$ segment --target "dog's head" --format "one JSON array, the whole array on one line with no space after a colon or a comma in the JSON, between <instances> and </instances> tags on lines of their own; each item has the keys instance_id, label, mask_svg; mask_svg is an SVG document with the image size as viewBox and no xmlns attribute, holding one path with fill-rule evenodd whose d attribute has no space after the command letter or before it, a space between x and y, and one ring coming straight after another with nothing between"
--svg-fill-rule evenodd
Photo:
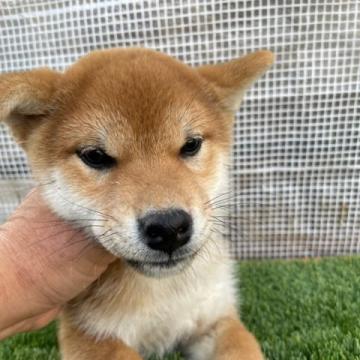
<instances>
[{"instance_id":1,"label":"dog's head","mask_svg":"<svg viewBox=\"0 0 360 360\"><path fill-rule=\"evenodd\" d=\"M116 49L96 52L84 57L64 73L43 69L21 73L1 75L0 80L0 119L7 122L17 140L27 152L35 175L50 206L62 217L73 222L92 235L107 249L147 274L165 274L170 269L180 269L206 245L217 197L223 192L226 185L226 164L231 142L232 120L246 89L269 68L273 61L273 54L264 50L223 64L192 68L161 53L143 49Z\"/></svg>"}]
</instances>

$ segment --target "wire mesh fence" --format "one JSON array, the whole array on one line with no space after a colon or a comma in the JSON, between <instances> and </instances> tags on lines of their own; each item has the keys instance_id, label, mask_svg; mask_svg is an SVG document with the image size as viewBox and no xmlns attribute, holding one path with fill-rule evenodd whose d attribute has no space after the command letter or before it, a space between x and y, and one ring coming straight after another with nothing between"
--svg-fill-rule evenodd
<instances>
[{"instance_id":1,"label":"wire mesh fence","mask_svg":"<svg viewBox=\"0 0 360 360\"><path fill-rule=\"evenodd\" d=\"M251 51L264 48L274 51L277 56L276 66L250 90L236 119L231 174L232 195L227 199L231 209L227 227L234 257L247 258L313 256L346 254L360 251L360 197L359 129L360 119L360 5L359 1L333 0L254 0L250 1L206 0L184 1L174 0L152 1L82 0L0 0L0 72L9 72L47 66L62 70L82 55L99 48L144 46L163 51L192 65L221 62ZM31 185L31 176L23 153L10 138L4 126L0 125L0 221L5 219Z\"/></svg>"}]
</instances>

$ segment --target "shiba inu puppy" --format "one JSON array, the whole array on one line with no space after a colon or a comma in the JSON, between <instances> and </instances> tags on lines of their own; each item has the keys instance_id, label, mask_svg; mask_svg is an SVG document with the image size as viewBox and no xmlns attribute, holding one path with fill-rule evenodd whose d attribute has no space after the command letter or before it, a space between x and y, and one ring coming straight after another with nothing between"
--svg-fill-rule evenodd
<instances>
[{"instance_id":1,"label":"shiba inu puppy","mask_svg":"<svg viewBox=\"0 0 360 360\"><path fill-rule=\"evenodd\" d=\"M247 88L273 64L273 54L267 51L260 51L226 63L192 68L166 55L151 50L134 48L92 52L63 73L45 69L0 75L0 120L4 120L27 153L35 176L50 207L62 218L70 221L86 231L99 243L118 258L98 281L67 305L61 319L59 337L62 358L66 360L143 359L152 354L161 355L176 348L189 360L247 360L263 358L256 340L240 322L236 308L236 291L226 242L216 228L222 209L217 200L226 193L227 175L227 160L230 150L233 118Z\"/></svg>"}]
</instances>

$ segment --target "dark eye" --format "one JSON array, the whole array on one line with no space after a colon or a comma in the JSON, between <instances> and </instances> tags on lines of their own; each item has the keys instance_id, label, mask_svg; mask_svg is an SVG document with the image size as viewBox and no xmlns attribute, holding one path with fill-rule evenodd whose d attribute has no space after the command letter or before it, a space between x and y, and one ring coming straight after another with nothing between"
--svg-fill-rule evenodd
<instances>
[{"instance_id":1,"label":"dark eye","mask_svg":"<svg viewBox=\"0 0 360 360\"><path fill-rule=\"evenodd\" d=\"M192 156L196 155L199 151L201 147L203 140L201 137L191 137L193 138L188 138L182 148L181 147L180 153L183 157Z\"/></svg>"},{"instance_id":2,"label":"dark eye","mask_svg":"<svg viewBox=\"0 0 360 360\"><path fill-rule=\"evenodd\" d=\"M102 149L98 148L86 148L81 150L77 151L77 154L82 161L87 165L92 168L99 170L102 170L107 169L115 165L116 161L115 159L105 153Z\"/></svg>"}]
</instances>

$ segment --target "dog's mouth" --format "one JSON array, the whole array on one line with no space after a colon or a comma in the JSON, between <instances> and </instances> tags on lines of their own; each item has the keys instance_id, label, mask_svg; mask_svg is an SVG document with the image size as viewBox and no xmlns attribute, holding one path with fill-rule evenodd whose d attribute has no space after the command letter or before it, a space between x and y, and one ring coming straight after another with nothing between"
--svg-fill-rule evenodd
<instances>
[{"instance_id":1,"label":"dog's mouth","mask_svg":"<svg viewBox=\"0 0 360 360\"><path fill-rule=\"evenodd\" d=\"M128 263L132 266L136 268L144 266L149 266L161 268L171 268L176 266L183 261L185 261L183 259L179 260L169 259L166 261L144 261L132 260L128 260Z\"/></svg>"},{"instance_id":2,"label":"dog's mouth","mask_svg":"<svg viewBox=\"0 0 360 360\"><path fill-rule=\"evenodd\" d=\"M174 274L179 272L188 266L196 255L196 251L195 253L184 257L173 259L174 258L169 258L165 260L161 261L157 261L139 260L128 259L127 262L130 266L139 272L149 276L155 276L155 277Z\"/></svg>"}]
</instances>

